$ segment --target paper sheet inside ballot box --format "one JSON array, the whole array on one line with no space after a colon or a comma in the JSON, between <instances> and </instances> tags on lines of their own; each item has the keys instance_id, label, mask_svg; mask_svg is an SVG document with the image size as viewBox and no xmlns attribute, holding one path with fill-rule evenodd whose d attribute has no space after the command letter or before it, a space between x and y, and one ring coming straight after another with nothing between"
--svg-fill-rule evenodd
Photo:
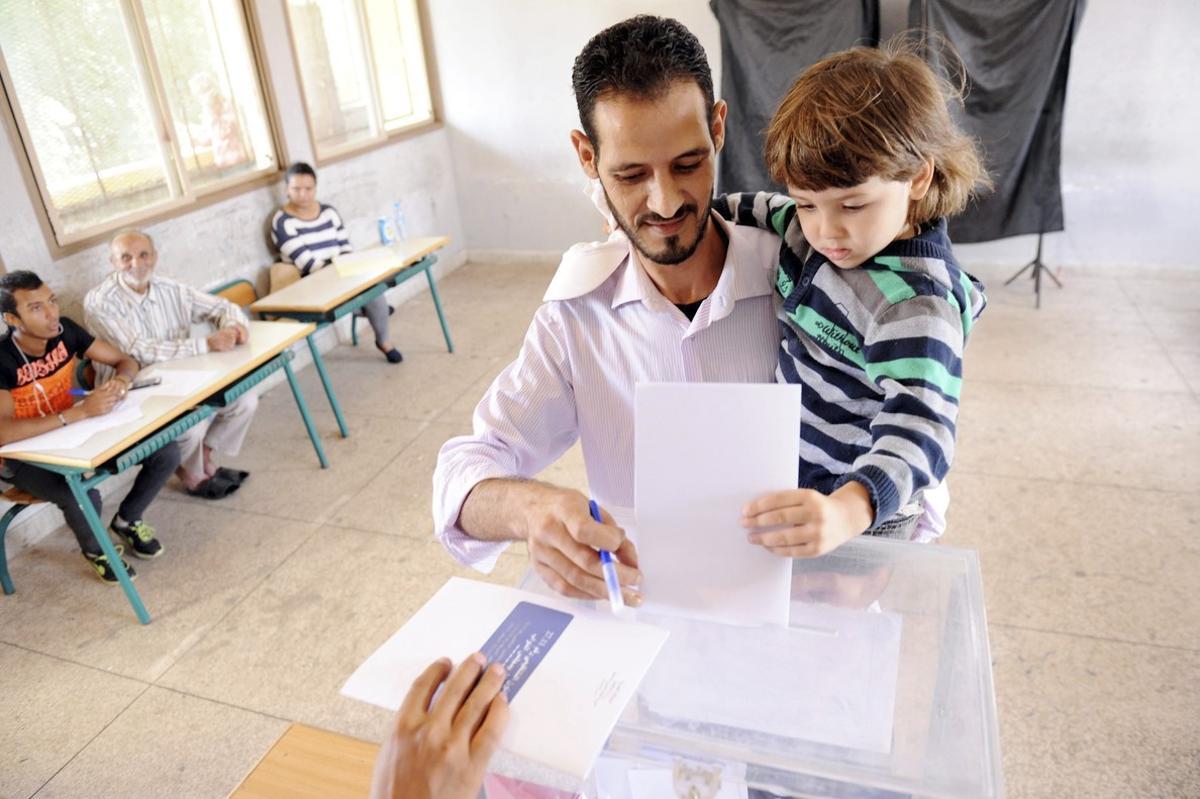
<instances>
[{"instance_id":1,"label":"paper sheet inside ballot box","mask_svg":"<svg viewBox=\"0 0 1200 799\"><path fill-rule=\"evenodd\" d=\"M716 738L736 737L739 731L881 753L891 752L902 620L898 614L797 603L792 608L791 627L750 628L639 613L639 619L669 629L671 636L639 692L639 705L663 725L672 726L695 722L704 725Z\"/></svg>"}]
</instances>

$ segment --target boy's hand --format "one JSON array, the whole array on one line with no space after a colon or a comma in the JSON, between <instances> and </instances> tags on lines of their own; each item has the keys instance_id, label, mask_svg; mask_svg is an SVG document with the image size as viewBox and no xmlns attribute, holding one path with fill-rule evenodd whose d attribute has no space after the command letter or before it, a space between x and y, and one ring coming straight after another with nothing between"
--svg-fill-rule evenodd
<instances>
[{"instance_id":1,"label":"boy's hand","mask_svg":"<svg viewBox=\"0 0 1200 799\"><path fill-rule=\"evenodd\" d=\"M862 533L870 526L874 513L866 488L853 480L827 496L810 489L791 489L758 497L743 508L743 526L749 530L748 541L765 547L774 554L786 557L814 557L828 553L846 541ZM757 532L762 528L780 528L765 532Z\"/></svg>"}]
</instances>

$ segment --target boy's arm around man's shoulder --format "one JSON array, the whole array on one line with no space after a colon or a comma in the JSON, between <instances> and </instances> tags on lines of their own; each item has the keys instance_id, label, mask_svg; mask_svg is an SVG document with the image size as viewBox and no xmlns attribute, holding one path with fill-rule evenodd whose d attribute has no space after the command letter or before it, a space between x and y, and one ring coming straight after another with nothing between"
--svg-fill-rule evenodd
<instances>
[{"instance_id":1,"label":"boy's arm around man's shoulder","mask_svg":"<svg viewBox=\"0 0 1200 799\"><path fill-rule=\"evenodd\" d=\"M813 252L806 240L797 218L795 201L785 195L772 192L724 194L714 199L712 209L722 217L738 225L756 227L774 234L782 240L779 252L779 269L786 277L779 291L785 294L791 282L799 280L805 263Z\"/></svg>"},{"instance_id":2,"label":"boy's arm around man's shoulder","mask_svg":"<svg viewBox=\"0 0 1200 799\"><path fill-rule=\"evenodd\" d=\"M751 226L770 231L781 237L785 237L785 233L795 218L795 202L785 195L773 192L760 192L754 193L744 192L721 195L713 200L712 208L721 217L738 225Z\"/></svg>"}]
</instances>

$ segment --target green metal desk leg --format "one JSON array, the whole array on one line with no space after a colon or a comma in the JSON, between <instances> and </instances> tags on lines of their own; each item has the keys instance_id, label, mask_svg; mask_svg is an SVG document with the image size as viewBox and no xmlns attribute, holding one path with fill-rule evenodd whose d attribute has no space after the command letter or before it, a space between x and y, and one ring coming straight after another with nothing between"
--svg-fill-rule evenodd
<instances>
[{"instance_id":1,"label":"green metal desk leg","mask_svg":"<svg viewBox=\"0 0 1200 799\"><path fill-rule=\"evenodd\" d=\"M18 514L28 506L18 504L13 504L0 519L0 585L4 594L9 595L13 594L15 589L7 568L6 545L4 540L9 526Z\"/></svg>"},{"instance_id":2,"label":"green metal desk leg","mask_svg":"<svg viewBox=\"0 0 1200 799\"><path fill-rule=\"evenodd\" d=\"M329 463L326 456L318 433L312 420L306 403L288 359L284 357L283 366L298 409L301 415L311 442L323 469L329 468Z\"/></svg>"},{"instance_id":3,"label":"green metal desk leg","mask_svg":"<svg viewBox=\"0 0 1200 799\"><path fill-rule=\"evenodd\" d=\"M343 438L348 437L349 431L318 348L311 334L306 337L312 358L323 384L324 389L333 411Z\"/></svg>"},{"instance_id":4,"label":"green metal desk leg","mask_svg":"<svg viewBox=\"0 0 1200 799\"><path fill-rule=\"evenodd\" d=\"M117 575L120 584L141 623L149 624L151 619L129 577L122 560L118 554L102 522L83 487L80 473L63 474L66 481L77 503L91 527L97 541Z\"/></svg>"},{"instance_id":5,"label":"green metal desk leg","mask_svg":"<svg viewBox=\"0 0 1200 799\"><path fill-rule=\"evenodd\" d=\"M439 295L431 271L432 265L424 269L431 293L447 347L450 353L454 353L454 348L451 337L441 304Z\"/></svg>"}]
</instances>

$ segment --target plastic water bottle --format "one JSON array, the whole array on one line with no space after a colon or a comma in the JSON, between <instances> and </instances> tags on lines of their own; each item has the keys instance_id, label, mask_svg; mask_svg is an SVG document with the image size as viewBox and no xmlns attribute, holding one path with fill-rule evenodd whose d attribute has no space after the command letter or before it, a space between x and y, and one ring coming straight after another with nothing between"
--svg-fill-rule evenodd
<instances>
[{"instance_id":1,"label":"plastic water bottle","mask_svg":"<svg viewBox=\"0 0 1200 799\"><path fill-rule=\"evenodd\" d=\"M377 221L379 239L381 245L386 246L393 244L396 240L390 224L387 217L380 216Z\"/></svg>"},{"instance_id":2,"label":"plastic water bottle","mask_svg":"<svg viewBox=\"0 0 1200 799\"><path fill-rule=\"evenodd\" d=\"M402 211L400 202L396 201L393 205L393 214L394 228L398 241L404 241L407 239L407 232L404 214Z\"/></svg>"}]
</instances>

